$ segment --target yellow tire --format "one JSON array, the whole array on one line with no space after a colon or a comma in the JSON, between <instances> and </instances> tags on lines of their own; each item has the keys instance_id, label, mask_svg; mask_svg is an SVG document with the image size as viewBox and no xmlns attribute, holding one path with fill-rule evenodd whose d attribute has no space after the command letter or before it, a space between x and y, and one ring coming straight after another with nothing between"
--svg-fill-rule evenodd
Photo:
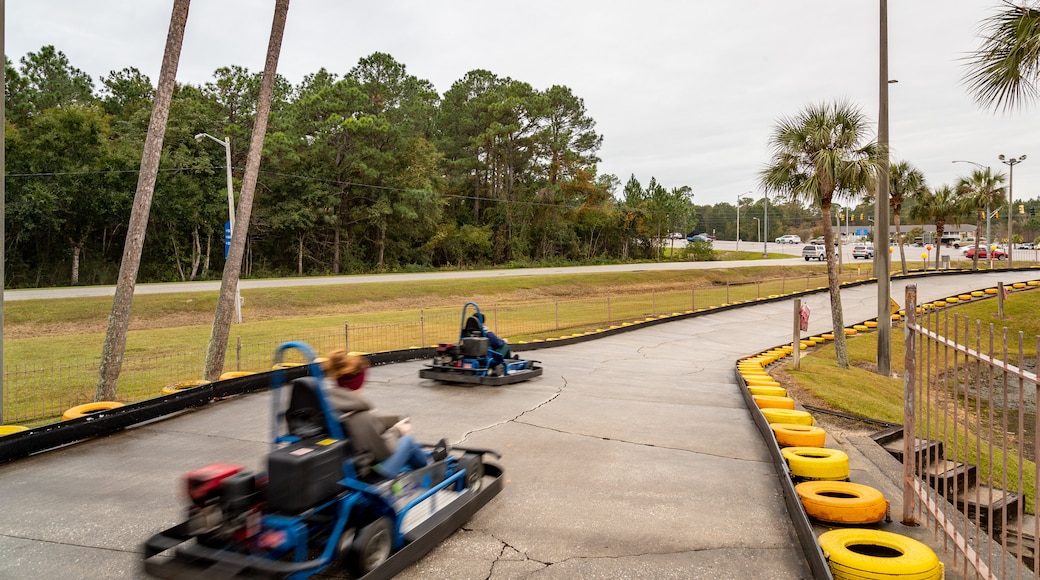
<instances>
[{"instance_id":1,"label":"yellow tire","mask_svg":"<svg viewBox=\"0 0 1040 580\"><path fill-rule=\"evenodd\" d=\"M846 328L844 330L844 335L849 336L855 335L859 332L855 329L853 328Z\"/></svg>"},{"instance_id":2,"label":"yellow tire","mask_svg":"<svg viewBox=\"0 0 1040 580\"><path fill-rule=\"evenodd\" d=\"M0 425L0 437L20 432L27 431L28 427L17 425Z\"/></svg>"},{"instance_id":3,"label":"yellow tire","mask_svg":"<svg viewBox=\"0 0 1040 580\"><path fill-rule=\"evenodd\" d=\"M795 488L806 514L817 520L830 523L849 525L873 524L884 520L888 512L888 503L881 492L869 486L848 482L826 481L810 481L797 484Z\"/></svg>"},{"instance_id":4,"label":"yellow tire","mask_svg":"<svg viewBox=\"0 0 1040 580\"><path fill-rule=\"evenodd\" d=\"M782 387L750 385L748 385L748 391L753 395L775 396L786 397L788 392Z\"/></svg>"},{"instance_id":5,"label":"yellow tire","mask_svg":"<svg viewBox=\"0 0 1040 580\"><path fill-rule=\"evenodd\" d=\"M809 338L817 343L821 343L825 342L826 339L822 335L820 336L813 336Z\"/></svg>"},{"instance_id":6,"label":"yellow tire","mask_svg":"<svg viewBox=\"0 0 1040 580\"><path fill-rule=\"evenodd\" d=\"M994 295L998 293L998 292L997 288L988 288L984 290L985 294Z\"/></svg>"},{"instance_id":7,"label":"yellow tire","mask_svg":"<svg viewBox=\"0 0 1040 580\"><path fill-rule=\"evenodd\" d=\"M1014 283L1013 282L1012 287L1016 289L1021 289L1026 288L1027 284L1020 282L1018 283Z\"/></svg>"},{"instance_id":8,"label":"yellow tire","mask_svg":"<svg viewBox=\"0 0 1040 580\"><path fill-rule=\"evenodd\" d=\"M972 297L982 297L986 294L982 291L972 291L971 294Z\"/></svg>"},{"instance_id":9,"label":"yellow tire","mask_svg":"<svg viewBox=\"0 0 1040 580\"><path fill-rule=\"evenodd\" d=\"M781 423L807 425L811 426L815 424L813 416L808 412L799 410L781 409L760 409L761 412L768 423Z\"/></svg>"},{"instance_id":10,"label":"yellow tire","mask_svg":"<svg viewBox=\"0 0 1040 580\"><path fill-rule=\"evenodd\" d=\"M868 321L864 322L864 324L868 329L871 328L877 328L878 324L876 321Z\"/></svg>"},{"instance_id":11,"label":"yellow tire","mask_svg":"<svg viewBox=\"0 0 1040 580\"><path fill-rule=\"evenodd\" d=\"M958 299L962 301L970 301L973 297L969 294L960 294L962 295L958 295Z\"/></svg>"},{"instance_id":12,"label":"yellow tire","mask_svg":"<svg viewBox=\"0 0 1040 580\"><path fill-rule=\"evenodd\" d=\"M834 334L832 333L825 333L820 336L826 340L834 340Z\"/></svg>"},{"instance_id":13,"label":"yellow tire","mask_svg":"<svg viewBox=\"0 0 1040 580\"><path fill-rule=\"evenodd\" d=\"M794 424L776 423L771 423L770 427L778 443L782 447L824 447L826 442L826 432L822 428L815 426Z\"/></svg>"},{"instance_id":14,"label":"yellow tire","mask_svg":"<svg viewBox=\"0 0 1040 580\"><path fill-rule=\"evenodd\" d=\"M748 386L773 387L783 387L779 382L771 380L758 380L752 379L750 380L745 380Z\"/></svg>"},{"instance_id":15,"label":"yellow tire","mask_svg":"<svg viewBox=\"0 0 1040 580\"><path fill-rule=\"evenodd\" d=\"M944 576L944 565L930 548L917 540L898 534L874 529L853 527L826 531L818 537L818 543L836 580L859 578L941 580Z\"/></svg>"},{"instance_id":16,"label":"yellow tire","mask_svg":"<svg viewBox=\"0 0 1040 580\"><path fill-rule=\"evenodd\" d=\"M793 476L797 478L812 480L847 480L850 474L848 456L842 451L835 449L812 447L788 447L781 450Z\"/></svg>"},{"instance_id":17,"label":"yellow tire","mask_svg":"<svg viewBox=\"0 0 1040 580\"><path fill-rule=\"evenodd\" d=\"M901 315L899 314L892 314L891 316L891 320L893 321L897 321L901 320Z\"/></svg>"},{"instance_id":18,"label":"yellow tire","mask_svg":"<svg viewBox=\"0 0 1040 580\"><path fill-rule=\"evenodd\" d=\"M254 372L248 371L232 371L221 374L218 380L225 380L247 376L255 374Z\"/></svg>"},{"instance_id":19,"label":"yellow tire","mask_svg":"<svg viewBox=\"0 0 1040 580\"><path fill-rule=\"evenodd\" d=\"M83 417L90 414L113 409L124 406L124 403L111 401L89 403L73 407L65 411L62 416L63 420L73 419Z\"/></svg>"},{"instance_id":20,"label":"yellow tire","mask_svg":"<svg viewBox=\"0 0 1040 580\"><path fill-rule=\"evenodd\" d=\"M948 304L952 304L957 303L961 300L957 297L949 297L944 301Z\"/></svg>"},{"instance_id":21,"label":"yellow tire","mask_svg":"<svg viewBox=\"0 0 1040 580\"><path fill-rule=\"evenodd\" d=\"M1027 286L1040 286L1040 281L1035 280L1031 280L1026 282Z\"/></svg>"},{"instance_id":22,"label":"yellow tire","mask_svg":"<svg viewBox=\"0 0 1040 580\"><path fill-rule=\"evenodd\" d=\"M177 393L186 390L207 384L211 381L201 380L190 380L188 381L181 381L164 386L161 391L164 395Z\"/></svg>"},{"instance_id":23,"label":"yellow tire","mask_svg":"<svg viewBox=\"0 0 1040 580\"><path fill-rule=\"evenodd\" d=\"M853 329L859 332L868 331L869 327L865 325L858 324L853 326Z\"/></svg>"},{"instance_id":24,"label":"yellow tire","mask_svg":"<svg viewBox=\"0 0 1040 580\"><path fill-rule=\"evenodd\" d=\"M795 409L794 399L784 396L756 395L752 395L753 400L760 409L768 408L781 409Z\"/></svg>"}]
</instances>

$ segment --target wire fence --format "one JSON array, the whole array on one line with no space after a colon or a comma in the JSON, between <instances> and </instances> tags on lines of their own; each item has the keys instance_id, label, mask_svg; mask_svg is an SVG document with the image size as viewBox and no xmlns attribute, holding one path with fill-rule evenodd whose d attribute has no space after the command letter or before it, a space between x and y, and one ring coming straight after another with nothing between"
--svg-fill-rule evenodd
<instances>
[{"instance_id":1,"label":"wire fence","mask_svg":"<svg viewBox=\"0 0 1040 580\"><path fill-rule=\"evenodd\" d=\"M774 278L745 283L729 283L678 290L658 290L629 294L603 294L574 299L484 305L488 328L513 343L540 342L670 314L691 312L727 304L741 303L826 287L826 275L809 274L805 276ZM306 342L319 354L338 348L367 353L383 352L431 346L457 340L461 323L459 308L421 309L415 321L388 323L344 323L343 332L293 336L271 341L243 343L239 337L232 340L225 357L225 372L257 372L271 369L274 351L287 340ZM59 420L65 410L94 401L100 359L90 363L76 364L23 364L4 362L4 423L37 426ZM197 379L203 375L206 352L202 349L168 356L124 355L116 396L118 402L131 403L162 395L179 384ZM845 273L842 282L858 281L870 274ZM291 350L286 356L303 356ZM289 358L286 363L306 362Z\"/></svg>"},{"instance_id":2,"label":"wire fence","mask_svg":"<svg viewBox=\"0 0 1040 580\"><path fill-rule=\"evenodd\" d=\"M1036 351L1027 354L1025 334L996 329L994 324L951 315L948 310L916 311L916 286L910 285L906 292L905 408L902 450L904 469L903 523L923 521L944 538L943 547L954 550L963 562L966 579L970 569L976 578L1040 578L1035 556L1040 549L1040 521L1035 516L1040 468L1036 462L1038 439L1036 352L1040 352L1040 337L1031 338ZM988 536L1004 547L1010 556L984 539ZM1002 284L997 299L1003 302Z\"/></svg>"}]
</instances>

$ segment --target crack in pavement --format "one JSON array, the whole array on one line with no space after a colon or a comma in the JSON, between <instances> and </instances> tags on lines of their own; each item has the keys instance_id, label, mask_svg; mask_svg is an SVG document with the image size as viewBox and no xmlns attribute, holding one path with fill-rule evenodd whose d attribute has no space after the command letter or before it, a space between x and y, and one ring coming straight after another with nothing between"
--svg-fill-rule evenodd
<instances>
[{"instance_id":1,"label":"crack in pavement","mask_svg":"<svg viewBox=\"0 0 1040 580\"><path fill-rule=\"evenodd\" d=\"M649 443L639 442L598 435L594 435L574 432L535 424L521 421L515 421L521 424L532 427L537 429L541 429L574 436L613 442L617 442L644 447L676 451L689 453L711 457L758 463L772 463L772 459L758 460L734 457L728 455L712 453Z\"/></svg>"},{"instance_id":2,"label":"crack in pavement","mask_svg":"<svg viewBox=\"0 0 1040 580\"><path fill-rule=\"evenodd\" d=\"M78 543L66 542L38 538L34 538L11 534L0 534L1 537L40 543L89 549L103 550L116 553L135 553L139 551L135 549L123 549L104 546L82 544Z\"/></svg>"},{"instance_id":3,"label":"crack in pavement","mask_svg":"<svg viewBox=\"0 0 1040 580\"><path fill-rule=\"evenodd\" d=\"M528 413L532 412L550 403L559 397L567 385L567 381L565 377L561 377L563 383L552 396L532 407L524 410L511 418L478 428L467 431L455 445L461 444L467 440L469 436L475 433L491 429L512 422L516 421L521 417Z\"/></svg>"}]
</instances>

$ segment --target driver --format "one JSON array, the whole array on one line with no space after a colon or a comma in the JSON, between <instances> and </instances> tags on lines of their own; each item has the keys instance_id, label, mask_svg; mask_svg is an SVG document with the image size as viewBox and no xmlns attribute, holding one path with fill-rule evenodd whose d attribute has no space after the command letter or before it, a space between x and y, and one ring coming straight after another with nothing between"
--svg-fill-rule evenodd
<instances>
[{"instance_id":1,"label":"driver","mask_svg":"<svg viewBox=\"0 0 1040 580\"><path fill-rule=\"evenodd\" d=\"M431 457L413 438L409 418L376 415L370 403L360 395L369 363L364 356L338 349L329 353L322 365L326 376L324 387L332 406L341 413L340 420L344 425L355 451L359 453L370 453L373 457L372 471L383 478L394 478L407 466L416 469L426 466Z\"/></svg>"},{"instance_id":2,"label":"driver","mask_svg":"<svg viewBox=\"0 0 1040 580\"><path fill-rule=\"evenodd\" d=\"M503 339L499 337L486 327L484 313L478 312L473 316L480 322L483 332L488 339L488 344L489 348L497 352L504 358L511 358L512 354L508 343Z\"/></svg>"}]
</instances>

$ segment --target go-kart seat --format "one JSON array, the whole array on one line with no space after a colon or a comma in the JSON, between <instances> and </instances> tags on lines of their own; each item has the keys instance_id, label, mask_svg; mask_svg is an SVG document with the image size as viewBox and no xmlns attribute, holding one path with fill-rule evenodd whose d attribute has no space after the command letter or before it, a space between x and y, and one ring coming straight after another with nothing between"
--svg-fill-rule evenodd
<instances>
[{"instance_id":1,"label":"go-kart seat","mask_svg":"<svg viewBox=\"0 0 1040 580\"><path fill-rule=\"evenodd\" d=\"M317 390L319 386L316 378L312 376L306 376L291 380L292 389L289 404L284 414L289 434L302 438L308 438L328 433Z\"/></svg>"},{"instance_id":2,"label":"go-kart seat","mask_svg":"<svg viewBox=\"0 0 1040 580\"><path fill-rule=\"evenodd\" d=\"M462 333L463 337L480 337L484 336L483 325L476 315L473 315L468 317L464 325L463 331Z\"/></svg>"}]
</instances>

